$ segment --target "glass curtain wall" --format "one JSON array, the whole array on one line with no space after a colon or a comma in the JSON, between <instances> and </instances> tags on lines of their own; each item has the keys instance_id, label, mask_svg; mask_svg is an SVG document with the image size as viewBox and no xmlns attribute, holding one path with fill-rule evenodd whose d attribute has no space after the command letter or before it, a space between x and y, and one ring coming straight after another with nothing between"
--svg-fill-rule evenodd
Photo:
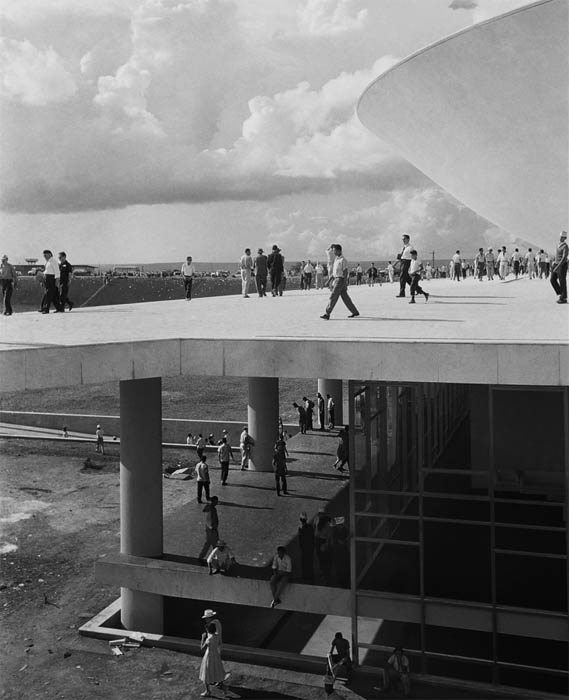
<instances>
[{"instance_id":1,"label":"glass curtain wall","mask_svg":"<svg viewBox=\"0 0 569 700\"><path fill-rule=\"evenodd\" d=\"M550 490L514 488L511 483L503 485L495 456L500 460L501 440L490 429L490 457L482 466L472 467L470 456L469 388L461 385L362 383L350 381L351 469L351 526L354 537L351 565L354 650L361 665L383 665L390 650L397 645L405 646L416 672L567 693L567 561L566 482L563 478L567 455L567 391L554 389L548 398L559 403L560 462ZM371 615L377 619L377 633L370 644L359 641L357 624ZM505 431L492 412L500 406L500 397L492 389L488 403L489 424Z\"/></svg>"}]
</instances>

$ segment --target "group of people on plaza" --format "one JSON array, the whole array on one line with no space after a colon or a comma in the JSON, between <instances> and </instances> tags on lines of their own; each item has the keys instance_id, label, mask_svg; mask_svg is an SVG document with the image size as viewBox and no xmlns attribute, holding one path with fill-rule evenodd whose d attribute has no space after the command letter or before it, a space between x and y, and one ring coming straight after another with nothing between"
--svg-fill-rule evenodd
<instances>
[{"instance_id":1,"label":"group of people on plaza","mask_svg":"<svg viewBox=\"0 0 569 700\"><path fill-rule=\"evenodd\" d=\"M66 253L63 251L58 254L58 260L55 259L51 250L47 249L43 251L45 263L43 272L37 274L44 288L44 292L38 312L48 314L52 305L57 313L65 312L66 307L71 311L74 305L69 296L69 287L72 277L73 267L67 259ZM9 316L13 314L13 309L11 301L13 293L18 285L18 275L14 266L8 262L8 255L2 255L0 270L4 308L3 314Z\"/></svg>"},{"instance_id":2,"label":"group of people on plaza","mask_svg":"<svg viewBox=\"0 0 569 700\"><path fill-rule=\"evenodd\" d=\"M242 296L249 299L253 278L256 284L256 289L259 297L267 297L268 281L271 285L271 293L272 297L282 296L286 286L287 275L284 263L284 257L278 245L273 245L270 255L266 255L262 248L258 249L256 257L252 257L251 248L246 248L238 263L242 282Z\"/></svg>"}]
</instances>

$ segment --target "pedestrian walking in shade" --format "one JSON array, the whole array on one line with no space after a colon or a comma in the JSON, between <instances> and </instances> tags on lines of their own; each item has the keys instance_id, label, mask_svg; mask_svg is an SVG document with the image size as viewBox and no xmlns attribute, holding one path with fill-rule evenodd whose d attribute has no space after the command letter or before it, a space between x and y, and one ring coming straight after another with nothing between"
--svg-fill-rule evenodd
<instances>
[{"instance_id":1,"label":"pedestrian walking in shade","mask_svg":"<svg viewBox=\"0 0 569 700\"><path fill-rule=\"evenodd\" d=\"M206 445L206 441L202 433L198 433L198 438L196 441L196 449L197 455L200 460L203 458Z\"/></svg>"},{"instance_id":2,"label":"pedestrian walking in shade","mask_svg":"<svg viewBox=\"0 0 569 700\"><path fill-rule=\"evenodd\" d=\"M282 602L281 596L290 579L292 571L292 562L290 556L288 555L284 546L277 547L277 554L274 556L272 564L272 574L270 582L270 586L273 598L272 597L271 609Z\"/></svg>"},{"instance_id":3,"label":"pedestrian walking in shade","mask_svg":"<svg viewBox=\"0 0 569 700\"><path fill-rule=\"evenodd\" d=\"M551 274L550 281L555 291L559 296L557 303L562 304L567 304L567 284L568 256L567 231L561 231L559 243L556 250L554 263L551 268Z\"/></svg>"},{"instance_id":4,"label":"pedestrian walking in shade","mask_svg":"<svg viewBox=\"0 0 569 700\"><path fill-rule=\"evenodd\" d=\"M301 557L301 564L302 578L305 583L313 583L314 579L314 552L315 544L314 525L308 522L308 518L306 512L300 513L300 524L298 528L298 538Z\"/></svg>"},{"instance_id":5,"label":"pedestrian walking in shade","mask_svg":"<svg viewBox=\"0 0 569 700\"><path fill-rule=\"evenodd\" d=\"M328 421L328 426L332 431L335 427L335 403L333 399L330 394L326 394L327 399Z\"/></svg>"},{"instance_id":6,"label":"pedestrian walking in shade","mask_svg":"<svg viewBox=\"0 0 569 700\"><path fill-rule=\"evenodd\" d=\"M251 453L252 448L255 444L254 439L249 435L247 426L244 426L240 436L241 465L241 471L248 469L249 465L249 461Z\"/></svg>"},{"instance_id":7,"label":"pedestrian walking in shade","mask_svg":"<svg viewBox=\"0 0 569 700\"><path fill-rule=\"evenodd\" d=\"M321 575L326 583L330 583L331 579L333 562L333 547L334 543L333 536L332 519L325 513L322 507L314 520L315 534L315 549Z\"/></svg>"},{"instance_id":8,"label":"pedestrian walking in shade","mask_svg":"<svg viewBox=\"0 0 569 700\"><path fill-rule=\"evenodd\" d=\"M424 295L426 301L428 302L429 294L423 290L419 284L421 277L422 261L418 259L418 255L416 250L411 251L412 257L411 264L409 268L409 274L411 278L411 286L410 290L411 294L411 299L409 303L415 304L415 297L418 293Z\"/></svg>"},{"instance_id":9,"label":"pedestrian walking in shade","mask_svg":"<svg viewBox=\"0 0 569 700\"><path fill-rule=\"evenodd\" d=\"M319 430L325 430L325 416L326 406L325 399L319 391L317 394L317 406L319 421Z\"/></svg>"},{"instance_id":10,"label":"pedestrian walking in shade","mask_svg":"<svg viewBox=\"0 0 569 700\"><path fill-rule=\"evenodd\" d=\"M196 271L192 256L187 256L186 261L182 264L181 269L181 275L184 283L185 297L186 300L191 300L192 295L193 279L195 277Z\"/></svg>"},{"instance_id":11,"label":"pedestrian walking in shade","mask_svg":"<svg viewBox=\"0 0 569 700\"><path fill-rule=\"evenodd\" d=\"M341 472L345 472L344 465L349 465L349 426L346 425L338 434L339 443L336 451L337 458L333 466L337 470Z\"/></svg>"},{"instance_id":12,"label":"pedestrian walking in shade","mask_svg":"<svg viewBox=\"0 0 569 700\"><path fill-rule=\"evenodd\" d=\"M199 679L204 685L205 690L200 695L203 697L211 697L210 687L214 685L223 690L223 682L226 676L226 673L222 663L220 652L220 644L215 625L212 623L207 626L207 630L202 634L201 645L201 649L205 651L200 668L199 675Z\"/></svg>"},{"instance_id":13,"label":"pedestrian walking in shade","mask_svg":"<svg viewBox=\"0 0 569 700\"><path fill-rule=\"evenodd\" d=\"M301 434L306 434L306 410L303 406L298 404L294 401L293 406L297 409L298 413L299 430Z\"/></svg>"},{"instance_id":14,"label":"pedestrian walking in shade","mask_svg":"<svg viewBox=\"0 0 569 700\"><path fill-rule=\"evenodd\" d=\"M67 304L70 312L74 306L74 302L69 299L69 286L73 276L73 268L67 259L66 253L62 251L58 254L59 259L60 279L60 299L61 309L64 310Z\"/></svg>"},{"instance_id":15,"label":"pedestrian walking in shade","mask_svg":"<svg viewBox=\"0 0 569 700\"><path fill-rule=\"evenodd\" d=\"M254 263L254 271L258 294L261 298L266 296L266 291L268 272L268 258L264 253L262 248L259 248Z\"/></svg>"},{"instance_id":16,"label":"pedestrian walking in shade","mask_svg":"<svg viewBox=\"0 0 569 700\"><path fill-rule=\"evenodd\" d=\"M410 237L407 233L402 236L403 246L401 251L397 256L400 268L400 290L397 296L401 298L405 297L405 293L406 285L412 283L408 273L411 261L411 253L412 247L410 243Z\"/></svg>"},{"instance_id":17,"label":"pedestrian walking in shade","mask_svg":"<svg viewBox=\"0 0 569 700\"><path fill-rule=\"evenodd\" d=\"M4 308L3 315L9 316L13 314L13 309L11 303L12 295L18 284L18 280L15 268L8 261L8 255L3 255L1 260L0 271L0 277L2 288L2 293Z\"/></svg>"},{"instance_id":18,"label":"pedestrian walking in shade","mask_svg":"<svg viewBox=\"0 0 569 700\"><path fill-rule=\"evenodd\" d=\"M210 501L210 482L209 469L207 463L207 456L203 453L201 460L195 465L195 472L197 483L197 501L200 505L202 502L202 495L205 491L206 500Z\"/></svg>"},{"instance_id":19,"label":"pedestrian walking in shade","mask_svg":"<svg viewBox=\"0 0 569 700\"><path fill-rule=\"evenodd\" d=\"M281 488L284 495L288 495L286 475L287 471L286 458L286 445L284 441L279 439L274 445L272 463L275 479L277 493L277 497L281 495Z\"/></svg>"},{"instance_id":20,"label":"pedestrian walking in shade","mask_svg":"<svg viewBox=\"0 0 569 700\"><path fill-rule=\"evenodd\" d=\"M251 250L247 247L240 259L240 270L242 282L242 294L244 298L250 298L248 293L253 273L253 260L251 256Z\"/></svg>"},{"instance_id":21,"label":"pedestrian walking in shade","mask_svg":"<svg viewBox=\"0 0 569 700\"><path fill-rule=\"evenodd\" d=\"M104 435L102 430L101 425L97 425L95 433L96 451L98 453L105 454L104 441Z\"/></svg>"},{"instance_id":22,"label":"pedestrian walking in shade","mask_svg":"<svg viewBox=\"0 0 569 700\"><path fill-rule=\"evenodd\" d=\"M343 257L342 246L334 243L333 247L335 258L332 270L332 276L333 280L331 294L325 312L321 318L329 321L332 311L340 297L350 312L349 319L360 315L358 310L352 301L347 290L349 269L347 260Z\"/></svg>"},{"instance_id":23,"label":"pedestrian walking in shade","mask_svg":"<svg viewBox=\"0 0 569 700\"><path fill-rule=\"evenodd\" d=\"M230 460L234 461L234 457L232 449L228 443L226 437L223 437L220 441L218 449L218 458L221 469L221 481L222 485L226 485L228 476Z\"/></svg>"},{"instance_id":24,"label":"pedestrian walking in shade","mask_svg":"<svg viewBox=\"0 0 569 700\"><path fill-rule=\"evenodd\" d=\"M205 515L205 541L198 558L203 561L205 560L210 550L216 546L219 539L219 520L217 510L218 499L217 496L212 496L210 501L211 502L204 506L203 511Z\"/></svg>"}]
</instances>

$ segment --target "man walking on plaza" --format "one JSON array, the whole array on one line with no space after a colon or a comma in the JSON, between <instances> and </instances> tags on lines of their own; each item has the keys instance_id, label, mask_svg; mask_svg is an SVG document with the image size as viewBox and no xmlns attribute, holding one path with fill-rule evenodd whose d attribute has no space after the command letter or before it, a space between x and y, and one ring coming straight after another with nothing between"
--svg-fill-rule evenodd
<instances>
[{"instance_id":1,"label":"man walking on plaza","mask_svg":"<svg viewBox=\"0 0 569 700\"><path fill-rule=\"evenodd\" d=\"M193 279L196 273L195 266L194 266L192 257L188 256L185 263L183 263L181 269L181 273L184 283L185 296L186 300L191 300L192 291Z\"/></svg>"},{"instance_id":2,"label":"man walking on plaza","mask_svg":"<svg viewBox=\"0 0 569 700\"><path fill-rule=\"evenodd\" d=\"M485 257L486 267L486 272L488 281L493 280L495 267L495 259L492 248L489 248L487 253Z\"/></svg>"},{"instance_id":3,"label":"man walking on plaza","mask_svg":"<svg viewBox=\"0 0 569 700\"><path fill-rule=\"evenodd\" d=\"M251 250L247 247L240 259L240 270L242 282L242 296L245 298L250 298L248 293L253 270L253 260L251 256Z\"/></svg>"},{"instance_id":4,"label":"man walking on plaza","mask_svg":"<svg viewBox=\"0 0 569 700\"><path fill-rule=\"evenodd\" d=\"M59 254L60 282L60 299L61 309L65 310L66 303L70 312L75 304L68 297L69 284L72 277L73 268L67 259L66 253L62 251Z\"/></svg>"},{"instance_id":5,"label":"man walking on plaza","mask_svg":"<svg viewBox=\"0 0 569 700\"><path fill-rule=\"evenodd\" d=\"M270 586L273 597L271 604L271 609L277 605L282 602L280 597L290 578L292 570L292 562L290 557L286 552L285 546L279 546L276 554L273 559L272 568L273 573L270 582Z\"/></svg>"},{"instance_id":6,"label":"man walking on plaza","mask_svg":"<svg viewBox=\"0 0 569 700\"><path fill-rule=\"evenodd\" d=\"M528 250L525 256L526 269L529 279L533 279L536 275L536 259L534 254L532 248L528 248Z\"/></svg>"},{"instance_id":7,"label":"man walking on plaza","mask_svg":"<svg viewBox=\"0 0 569 700\"><path fill-rule=\"evenodd\" d=\"M216 508L218 501L218 496L211 496L211 502L206 505L203 510L205 514L205 541L198 558L203 561L211 549L215 548L220 538L218 530L219 526L219 520Z\"/></svg>"},{"instance_id":8,"label":"man walking on plaza","mask_svg":"<svg viewBox=\"0 0 569 700\"><path fill-rule=\"evenodd\" d=\"M482 282L486 260L486 256L484 255L483 248L479 248L478 253L475 258L476 273L479 281Z\"/></svg>"},{"instance_id":9,"label":"man walking on plaza","mask_svg":"<svg viewBox=\"0 0 569 700\"><path fill-rule=\"evenodd\" d=\"M410 237L408 234L404 234L402 238L403 242L403 247L401 252L397 256L400 266L400 291L397 296L401 298L405 297L405 289L407 284L411 285L411 280L408 273L411 261L411 253L412 247L410 243Z\"/></svg>"},{"instance_id":10,"label":"man walking on plaza","mask_svg":"<svg viewBox=\"0 0 569 700\"><path fill-rule=\"evenodd\" d=\"M254 270L257 289L259 297L266 297L266 291L268 271L268 258L264 253L262 248L259 248L257 256L254 263Z\"/></svg>"},{"instance_id":11,"label":"man walking on plaza","mask_svg":"<svg viewBox=\"0 0 569 700\"><path fill-rule=\"evenodd\" d=\"M275 479L277 494L279 497L281 494L281 488L284 495L288 495L286 475L287 471L286 458L286 443L282 440L278 439L274 446L272 463Z\"/></svg>"},{"instance_id":12,"label":"man walking on plaza","mask_svg":"<svg viewBox=\"0 0 569 700\"><path fill-rule=\"evenodd\" d=\"M555 291L559 296L557 303L562 304L567 304L567 277L569 250L567 242L567 231L562 231L560 235L560 240L556 250L554 263L551 269L550 281Z\"/></svg>"},{"instance_id":13,"label":"man walking on plaza","mask_svg":"<svg viewBox=\"0 0 569 700\"><path fill-rule=\"evenodd\" d=\"M234 460L234 456L231 447L228 443L226 437L223 437L220 442L218 449L218 458L221 468L221 479L222 485L226 485L228 476L230 460Z\"/></svg>"},{"instance_id":14,"label":"man walking on plaza","mask_svg":"<svg viewBox=\"0 0 569 700\"><path fill-rule=\"evenodd\" d=\"M419 284L421 278L422 262L418 258L417 250L411 250L412 260L409 269L409 274L411 278L411 299L409 303L415 304L415 294L423 294L427 303L430 295L422 289Z\"/></svg>"},{"instance_id":15,"label":"man walking on plaza","mask_svg":"<svg viewBox=\"0 0 569 700\"><path fill-rule=\"evenodd\" d=\"M460 255L460 251L458 249L452 258L452 262L454 274L454 279L460 283L462 276L462 259Z\"/></svg>"},{"instance_id":16,"label":"man walking on plaza","mask_svg":"<svg viewBox=\"0 0 569 700\"><path fill-rule=\"evenodd\" d=\"M350 312L349 318L360 316L359 312L353 303L348 293L347 288L349 270L347 262L342 253L342 246L334 243L333 247L335 258L332 270L333 285L328 305L325 312L321 318L329 321L330 315L340 297Z\"/></svg>"},{"instance_id":17,"label":"man walking on plaza","mask_svg":"<svg viewBox=\"0 0 569 700\"><path fill-rule=\"evenodd\" d=\"M44 270L44 275L45 293L41 303L41 307L40 312L44 314L48 314L52 303L56 313L62 312L58 287L60 276L60 271L59 266L54 259L51 250L44 250L43 255L46 262Z\"/></svg>"},{"instance_id":18,"label":"man walking on plaza","mask_svg":"<svg viewBox=\"0 0 569 700\"><path fill-rule=\"evenodd\" d=\"M2 292L4 307L3 314L8 316L13 314L13 309L11 304L12 292L16 289L18 281L15 268L8 262L8 256L3 254L0 267L0 278L2 286Z\"/></svg>"},{"instance_id":19,"label":"man walking on plaza","mask_svg":"<svg viewBox=\"0 0 569 700\"><path fill-rule=\"evenodd\" d=\"M281 280L284 268L284 259L277 245L273 245L271 254L268 257L268 265L271 281L271 288L272 296L274 297L278 295L282 296Z\"/></svg>"},{"instance_id":20,"label":"man walking on plaza","mask_svg":"<svg viewBox=\"0 0 569 700\"><path fill-rule=\"evenodd\" d=\"M202 502L202 492L205 492L206 500L210 502L210 479L208 466L206 462L207 456L203 454L200 462L197 463L195 467L195 472L197 484L197 501L200 505Z\"/></svg>"},{"instance_id":21,"label":"man walking on plaza","mask_svg":"<svg viewBox=\"0 0 569 700\"><path fill-rule=\"evenodd\" d=\"M502 246L501 251L499 252L497 260L498 264L498 273L501 280L505 281L506 277L508 274L508 261L507 257L506 246Z\"/></svg>"}]
</instances>

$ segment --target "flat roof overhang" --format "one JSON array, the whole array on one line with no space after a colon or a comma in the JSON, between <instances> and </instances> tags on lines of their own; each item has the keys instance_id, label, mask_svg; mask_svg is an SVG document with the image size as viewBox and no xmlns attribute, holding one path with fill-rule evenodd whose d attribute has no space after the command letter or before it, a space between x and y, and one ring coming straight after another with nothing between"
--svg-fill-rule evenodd
<instances>
[{"instance_id":1,"label":"flat roof overhang","mask_svg":"<svg viewBox=\"0 0 569 700\"><path fill-rule=\"evenodd\" d=\"M543 0L471 27L434 44L405 59L378 77L361 96L356 112L363 124L429 177L470 208L521 239L550 248L555 244L554 234L567 227L569 204L569 91L569 34L568 30L569 10L567 0Z\"/></svg>"},{"instance_id":2,"label":"flat roof overhang","mask_svg":"<svg viewBox=\"0 0 569 700\"><path fill-rule=\"evenodd\" d=\"M327 290L291 291L280 299L231 296L79 309L71 313L46 315L27 313L0 318L0 391L32 390L162 376L195 376L329 378L394 381L553 386L569 386L569 306L558 306L548 281L523 279L509 283L482 283L469 279L460 283L441 280L425 283L432 294L428 305L421 298L413 307L404 299L395 299L395 285L350 287L350 293L361 313L361 318L349 319L341 301L328 322L319 318L328 300Z\"/></svg>"}]
</instances>

